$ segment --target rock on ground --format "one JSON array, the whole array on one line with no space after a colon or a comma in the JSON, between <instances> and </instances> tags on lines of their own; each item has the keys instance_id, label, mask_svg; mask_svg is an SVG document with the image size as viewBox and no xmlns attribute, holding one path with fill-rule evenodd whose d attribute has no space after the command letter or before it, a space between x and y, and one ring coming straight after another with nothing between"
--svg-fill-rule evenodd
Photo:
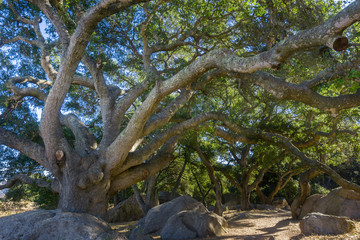
<instances>
[{"instance_id":1,"label":"rock on ground","mask_svg":"<svg viewBox=\"0 0 360 240\"><path fill-rule=\"evenodd\" d=\"M344 189L340 187L339 188L333 189L330 193L326 195L314 194L307 198L301 209L301 212L299 217L300 219L310 212L318 212L331 215L341 216L345 216L351 218L360 218L360 194L352 190Z\"/></svg>"},{"instance_id":2,"label":"rock on ground","mask_svg":"<svg viewBox=\"0 0 360 240\"><path fill-rule=\"evenodd\" d=\"M273 206L277 208L289 208L289 205L286 199L281 197L276 197L278 198L274 198L271 204Z\"/></svg>"},{"instance_id":3,"label":"rock on ground","mask_svg":"<svg viewBox=\"0 0 360 240\"><path fill-rule=\"evenodd\" d=\"M218 234L222 233L224 227L226 227L226 220L221 217L209 212L203 204L188 196L182 196L165 203L148 210L149 211L145 218L141 219L134 228L129 237L130 240L146 239L145 238L147 234L162 232L162 239L165 235L165 239L187 239L202 235L204 231L209 231L208 234ZM175 230L178 231L182 227L182 238L170 238L170 235L167 235L167 232ZM192 234L194 227L203 229L199 232L195 231L196 235Z\"/></svg>"},{"instance_id":4,"label":"rock on ground","mask_svg":"<svg viewBox=\"0 0 360 240\"><path fill-rule=\"evenodd\" d=\"M226 220L218 215L214 213L210 212L200 212L196 210L191 211L183 211L174 215L168 219L167 223L163 228L161 232L161 239L166 240L185 239L198 238L202 238L212 236L218 236L223 234L226 232L225 227L228 227Z\"/></svg>"},{"instance_id":5,"label":"rock on ground","mask_svg":"<svg viewBox=\"0 0 360 240\"><path fill-rule=\"evenodd\" d=\"M330 215L319 213L310 213L301 220L300 225L301 232L305 235L334 235L348 233L354 230L355 224L347 217L342 217Z\"/></svg>"},{"instance_id":6,"label":"rock on ground","mask_svg":"<svg viewBox=\"0 0 360 240\"><path fill-rule=\"evenodd\" d=\"M30 239L45 240L51 239L54 240L71 240L75 239L80 240L101 240L99 239L117 240L126 239L118 234L116 231L112 231L110 226L106 222L91 215L87 214L64 212L57 210L35 210L0 218L0 239L13 240L26 240Z\"/></svg>"},{"instance_id":7,"label":"rock on ground","mask_svg":"<svg viewBox=\"0 0 360 240\"><path fill-rule=\"evenodd\" d=\"M107 216L107 221L110 222L116 222L133 221L141 219L144 215L144 214L137 200L136 199L135 195L132 195L132 196L116 205L116 206L108 211Z\"/></svg>"},{"instance_id":8,"label":"rock on ground","mask_svg":"<svg viewBox=\"0 0 360 240\"><path fill-rule=\"evenodd\" d=\"M201 203L197 201L189 196L182 196L177 198L176 198L171 201L157 206L149 210L145 218L143 229L143 233L146 234L157 232L161 230L165 225L168 219L172 216L182 211L187 210L198 210L203 212L207 211L206 207Z\"/></svg>"}]
</instances>

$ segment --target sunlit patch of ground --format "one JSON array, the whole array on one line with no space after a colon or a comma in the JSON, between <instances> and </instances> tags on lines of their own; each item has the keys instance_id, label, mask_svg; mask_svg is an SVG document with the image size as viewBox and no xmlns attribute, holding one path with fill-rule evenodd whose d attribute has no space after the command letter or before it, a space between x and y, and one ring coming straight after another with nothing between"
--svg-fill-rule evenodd
<instances>
[{"instance_id":1,"label":"sunlit patch of ground","mask_svg":"<svg viewBox=\"0 0 360 240\"><path fill-rule=\"evenodd\" d=\"M337 239L339 240L348 239L360 239L360 222L356 220L356 228L352 233L348 234L333 236L310 236L306 237L302 235L299 226L299 220L292 219L290 211L278 210L262 210L240 211L233 210L224 212L224 217L228 220L229 226L227 233L222 236L203 238L203 240L252 240L256 239L263 240L324 240L332 239L331 240ZM131 222L117 223L111 224L112 227L125 235L128 235L135 225L136 221ZM160 239L160 236L153 236L154 239Z\"/></svg>"},{"instance_id":2,"label":"sunlit patch of ground","mask_svg":"<svg viewBox=\"0 0 360 240\"><path fill-rule=\"evenodd\" d=\"M37 207L36 204L32 202L20 201L21 202L4 201L0 201L0 217L11 215L24 212L33 210L38 208Z\"/></svg>"},{"instance_id":3,"label":"sunlit patch of ground","mask_svg":"<svg viewBox=\"0 0 360 240\"><path fill-rule=\"evenodd\" d=\"M137 221L132 221L130 222L124 222L114 223L110 223L111 228L118 231L118 232L123 234L124 235L128 235L134 227L136 225Z\"/></svg>"},{"instance_id":4,"label":"sunlit patch of ground","mask_svg":"<svg viewBox=\"0 0 360 240\"><path fill-rule=\"evenodd\" d=\"M306 237L301 234L299 226L299 220L292 220L290 211L278 210L259 210L243 211L231 210L225 212L224 216L227 220L229 224L229 228L227 229L227 233L222 236L205 238L202 240L248 240L252 239L267 240L284 240L288 239L293 240L335 240L360 239L360 219L354 221L356 228L352 233L333 236L308 236ZM0 217L33 210L37 208L36 203L20 201L22 202L0 201ZM132 222L110 223L111 227L116 230L125 235L128 235L137 223L137 221L130 221ZM154 239L160 239L160 237L152 235Z\"/></svg>"}]
</instances>

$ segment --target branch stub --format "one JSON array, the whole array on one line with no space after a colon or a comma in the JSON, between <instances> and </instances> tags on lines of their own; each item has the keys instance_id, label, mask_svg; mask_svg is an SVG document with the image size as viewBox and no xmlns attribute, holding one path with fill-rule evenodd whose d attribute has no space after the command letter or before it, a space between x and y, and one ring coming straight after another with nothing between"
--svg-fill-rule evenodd
<instances>
[{"instance_id":1,"label":"branch stub","mask_svg":"<svg viewBox=\"0 0 360 240\"><path fill-rule=\"evenodd\" d=\"M328 46L336 51L341 51L346 50L349 46L349 42L347 37L341 36L337 36L330 38L328 41Z\"/></svg>"}]
</instances>

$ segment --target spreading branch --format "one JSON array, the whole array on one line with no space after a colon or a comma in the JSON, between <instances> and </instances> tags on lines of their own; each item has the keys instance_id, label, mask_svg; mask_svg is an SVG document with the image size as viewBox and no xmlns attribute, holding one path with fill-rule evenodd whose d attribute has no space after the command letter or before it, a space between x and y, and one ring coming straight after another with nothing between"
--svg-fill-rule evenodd
<instances>
[{"instance_id":1,"label":"spreading branch","mask_svg":"<svg viewBox=\"0 0 360 240\"><path fill-rule=\"evenodd\" d=\"M122 189L124 189L132 185L137 182L144 180L157 173L159 169L163 169L168 163L175 159L175 156L173 155L174 149L180 137L178 136L174 136L166 142L156 154L150 158L147 162L128 169L117 176L116 176L111 184L110 189L110 194L113 194Z\"/></svg>"},{"instance_id":2,"label":"spreading branch","mask_svg":"<svg viewBox=\"0 0 360 240\"><path fill-rule=\"evenodd\" d=\"M25 138L21 137L14 133L1 127L0 128L0 144L3 144L9 147L17 150L34 160L44 167L48 170L51 171L50 165L46 162L45 151L44 147Z\"/></svg>"},{"instance_id":3,"label":"spreading branch","mask_svg":"<svg viewBox=\"0 0 360 240\"><path fill-rule=\"evenodd\" d=\"M78 64L84 55L86 47L91 38L91 35L99 22L103 19L132 5L144 1L140 0L125 1L104 0L89 9L82 16L78 23L76 30L70 39L69 44L62 56L62 60L57 77L52 89L49 94L45 105L41 122L40 129L46 147L47 157L52 161L54 161L54 153L59 145L65 146L66 148L70 148L70 147L61 130L61 125L59 121L60 117L60 112L63 102L72 82ZM58 32L66 34L67 33L61 30L63 25L59 23ZM47 16L52 20L52 17Z\"/></svg>"},{"instance_id":4,"label":"spreading branch","mask_svg":"<svg viewBox=\"0 0 360 240\"><path fill-rule=\"evenodd\" d=\"M48 188L50 189L51 187L51 183L43 179L35 179L23 174L19 174L10 178L5 184L1 185L0 186L0 190L10 188L16 184L21 182L29 185L35 185L39 187Z\"/></svg>"}]
</instances>

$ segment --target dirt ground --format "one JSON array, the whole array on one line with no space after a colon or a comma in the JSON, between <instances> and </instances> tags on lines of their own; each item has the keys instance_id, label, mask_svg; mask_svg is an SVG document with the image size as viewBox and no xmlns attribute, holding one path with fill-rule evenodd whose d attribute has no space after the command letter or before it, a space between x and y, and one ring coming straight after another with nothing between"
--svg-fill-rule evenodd
<instances>
[{"instance_id":1,"label":"dirt ground","mask_svg":"<svg viewBox=\"0 0 360 240\"><path fill-rule=\"evenodd\" d=\"M202 240L251 240L255 239L264 240L315 240L322 240L335 239L339 240L348 239L360 239L360 221L355 221L356 228L354 232L348 234L333 236L315 236L305 237L301 234L299 226L299 220L292 220L290 211L280 210L262 210L240 211L233 210L224 212L224 217L228 220L229 227L223 236L203 238ZM14 214L35 209L36 207L34 203L24 202L15 203L11 202L0 202L0 217ZM133 222L113 223L111 224L112 228L117 230L125 235L129 234L131 230L138 221L131 221ZM160 236L153 236L154 239L160 239Z\"/></svg>"},{"instance_id":2,"label":"dirt ground","mask_svg":"<svg viewBox=\"0 0 360 240\"><path fill-rule=\"evenodd\" d=\"M18 202L6 201L8 202L2 201L0 201L0 217L6 216L33 210L37 208L36 204L32 202L22 201Z\"/></svg>"},{"instance_id":3,"label":"dirt ground","mask_svg":"<svg viewBox=\"0 0 360 240\"><path fill-rule=\"evenodd\" d=\"M225 212L224 217L228 220L229 228L227 229L227 233L222 236L203 238L203 240L252 240L256 239L261 240L312 240L319 239L323 240L332 239L360 239L360 222L356 222L356 230L352 233L344 235L330 236L314 236L306 237L302 235L299 226L299 220L293 220L290 211L280 210L252 210L250 211L229 211ZM114 228L126 235L127 235L132 228L137 223L136 222L120 223L116 223L111 226ZM160 236L152 236L156 239L160 239Z\"/></svg>"}]
</instances>

